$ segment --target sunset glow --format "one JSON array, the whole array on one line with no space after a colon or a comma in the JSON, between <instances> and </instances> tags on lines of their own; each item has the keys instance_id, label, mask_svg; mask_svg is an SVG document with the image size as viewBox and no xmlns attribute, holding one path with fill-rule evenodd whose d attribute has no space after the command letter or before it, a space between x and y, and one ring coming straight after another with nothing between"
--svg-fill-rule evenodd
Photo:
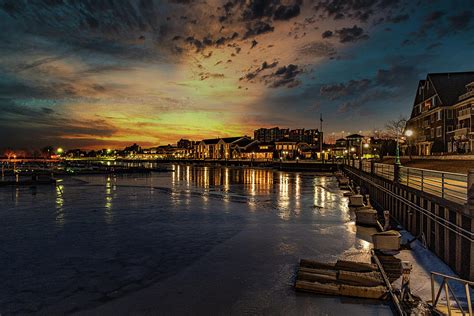
<instances>
[{"instance_id":1,"label":"sunset glow","mask_svg":"<svg viewBox=\"0 0 474 316\"><path fill-rule=\"evenodd\" d=\"M1 141L0 148L34 148L54 144L70 148L90 148L121 147L137 141L144 146L174 143L181 137L196 139L252 134L255 128L272 126L318 128L320 112L324 115L327 135L334 133L336 138L342 130L369 131L383 127L387 120L409 112L416 83L426 72L461 71L473 66L472 12L467 10L469 1L438 1L435 8L431 2L395 1L246 1L113 1L114 5L93 1L6 1L0 1L0 75L0 133L9 137Z\"/></svg>"}]
</instances>

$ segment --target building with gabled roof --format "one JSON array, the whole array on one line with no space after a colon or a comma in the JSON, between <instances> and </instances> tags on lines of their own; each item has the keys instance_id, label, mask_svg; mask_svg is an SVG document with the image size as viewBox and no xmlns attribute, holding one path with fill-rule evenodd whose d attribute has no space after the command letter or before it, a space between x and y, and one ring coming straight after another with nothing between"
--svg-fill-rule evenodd
<instances>
[{"instance_id":1,"label":"building with gabled roof","mask_svg":"<svg viewBox=\"0 0 474 316\"><path fill-rule=\"evenodd\" d=\"M232 150L231 149L233 145L246 140L250 140L250 138L246 136L240 136L238 137L215 138L213 139L205 139L198 143L196 147L195 158L200 159L231 159Z\"/></svg>"},{"instance_id":2,"label":"building with gabled roof","mask_svg":"<svg viewBox=\"0 0 474 316\"><path fill-rule=\"evenodd\" d=\"M439 153L448 152L453 150L452 145L448 146L450 142L448 135L457 129L455 106L459 101L459 97L466 93L466 85L474 81L474 72L454 72L450 73L428 73L426 79L420 80L415 94L412 112L410 118L407 122L406 129L411 129L414 133L412 137L410 148L414 147L414 154L421 155L429 155L433 153Z\"/></svg>"}]
</instances>

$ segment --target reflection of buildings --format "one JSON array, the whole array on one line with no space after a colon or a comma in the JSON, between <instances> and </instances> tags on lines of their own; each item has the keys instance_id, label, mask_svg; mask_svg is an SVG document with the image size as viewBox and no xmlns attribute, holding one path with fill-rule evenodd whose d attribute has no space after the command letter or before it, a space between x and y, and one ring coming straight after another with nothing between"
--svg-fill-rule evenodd
<instances>
[{"instance_id":1,"label":"reflection of buildings","mask_svg":"<svg viewBox=\"0 0 474 316\"><path fill-rule=\"evenodd\" d=\"M225 168L199 167L179 166L179 165L175 167L175 171L173 174L173 185L185 185L188 187L191 185L203 188L215 187L217 188L221 187L224 191L228 191L232 185L243 185L244 189L248 191L253 195L258 194L268 194L271 192L273 183L273 171L265 169L239 169Z\"/></svg>"}]
</instances>

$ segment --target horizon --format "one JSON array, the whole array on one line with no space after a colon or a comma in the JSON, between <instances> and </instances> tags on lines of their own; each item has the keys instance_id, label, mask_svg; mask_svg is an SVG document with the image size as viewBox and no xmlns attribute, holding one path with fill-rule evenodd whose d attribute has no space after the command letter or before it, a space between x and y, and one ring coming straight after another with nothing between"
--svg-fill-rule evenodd
<instances>
[{"instance_id":1,"label":"horizon","mask_svg":"<svg viewBox=\"0 0 474 316\"><path fill-rule=\"evenodd\" d=\"M381 0L363 2L303 1L180 1L118 1L111 3L54 1L30 3L0 0L0 27L5 30L0 36L0 134L9 136L1 138L0 149L38 149L50 145L67 149L86 149L121 148L136 143L145 148L176 143L181 137L195 140L253 134L260 127L319 128L319 118L322 113L325 139L353 131L364 134L383 129L386 123L401 116L409 117L418 82L429 73L474 71L472 31L474 27L474 17L469 0L424 2Z\"/></svg>"}]
</instances>

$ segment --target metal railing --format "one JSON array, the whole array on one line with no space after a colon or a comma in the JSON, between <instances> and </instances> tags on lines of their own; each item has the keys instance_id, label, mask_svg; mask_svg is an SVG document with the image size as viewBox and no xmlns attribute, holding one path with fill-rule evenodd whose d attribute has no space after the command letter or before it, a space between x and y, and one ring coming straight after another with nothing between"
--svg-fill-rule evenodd
<instances>
[{"instance_id":1,"label":"metal railing","mask_svg":"<svg viewBox=\"0 0 474 316\"><path fill-rule=\"evenodd\" d=\"M399 183L418 190L424 192L458 203L463 204L467 202L467 175L454 173L443 172L424 169L404 167L400 167L399 172Z\"/></svg>"},{"instance_id":2,"label":"metal railing","mask_svg":"<svg viewBox=\"0 0 474 316\"><path fill-rule=\"evenodd\" d=\"M394 180L394 165L385 164L379 163L374 163L374 172L375 174L392 181Z\"/></svg>"},{"instance_id":3,"label":"metal railing","mask_svg":"<svg viewBox=\"0 0 474 316\"><path fill-rule=\"evenodd\" d=\"M467 175L463 174L437 171L417 168L406 167L400 166L398 178L399 183L420 191L463 205L467 202ZM374 163L374 174L391 181L395 181L395 166L390 164ZM371 173L371 162L363 160L361 166L359 161L354 161L354 167L367 173Z\"/></svg>"},{"instance_id":4,"label":"metal railing","mask_svg":"<svg viewBox=\"0 0 474 316\"><path fill-rule=\"evenodd\" d=\"M366 160L363 160L362 163L362 170L365 172L370 173L371 171L371 162Z\"/></svg>"},{"instance_id":5,"label":"metal railing","mask_svg":"<svg viewBox=\"0 0 474 316\"><path fill-rule=\"evenodd\" d=\"M371 185L382 192L383 192L397 200L407 206L407 208L424 215L428 218L434 222L438 224L471 243L474 242L474 233L470 229L466 229L461 226L446 219L428 210L421 207L415 203L397 194L393 191L375 182L372 177L368 177L363 173L357 173L349 169L345 170L354 176Z\"/></svg>"},{"instance_id":6,"label":"metal railing","mask_svg":"<svg viewBox=\"0 0 474 316\"><path fill-rule=\"evenodd\" d=\"M464 109L459 111L457 116L460 117L465 116L472 115L474 112L472 108L466 108L468 109Z\"/></svg>"},{"instance_id":7,"label":"metal railing","mask_svg":"<svg viewBox=\"0 0 474 316\"><path fill-rule=\"evenodd\" d=\"M358 169L360 169L360 161L358 160L354 160L354 167Z\"/></svg>"},{"instance_id":8,"label":"metal railing","mask_svg":"<svg viewBox=\"0 0 474 316\"><path fill-rule=\"evenodd\" d=\"M446 302L446 306L449 316L453 314L453 310L455 307L464 315L473 316L471 297L471 289L474 285L474 282L458 278L435 272L431 272L431 283L432 305L433 308L436 309L442 292L444 291L445 298ZM463 284L465 290L466 298L466 302L467 306L463 306L460 302L454 291L448 281L450 280ZM435 277L442 277L443 280L436 294L435 293ZM457 305L452 306L451 303L451 297ZM463 310L466 308L466 311Z\"/></svg>"}]
</instances>

